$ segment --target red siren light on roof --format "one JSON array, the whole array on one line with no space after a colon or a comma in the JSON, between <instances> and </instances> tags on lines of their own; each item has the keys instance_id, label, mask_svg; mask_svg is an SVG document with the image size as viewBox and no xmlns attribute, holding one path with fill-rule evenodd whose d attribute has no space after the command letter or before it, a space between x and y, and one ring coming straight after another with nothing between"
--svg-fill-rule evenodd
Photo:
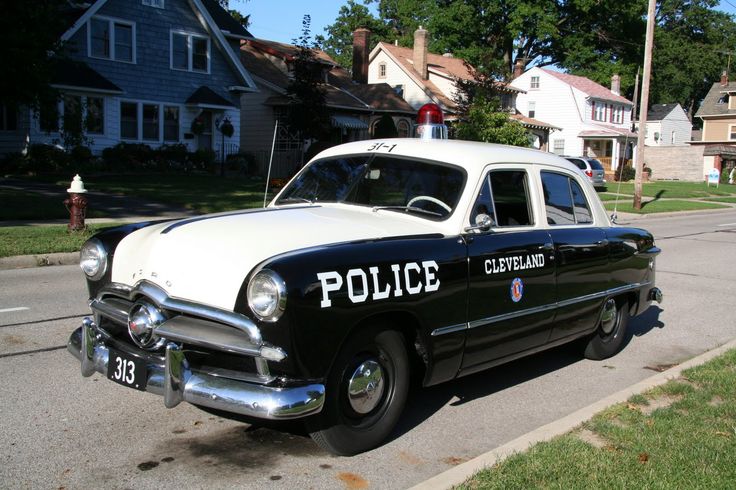
<instances>
[{"instance_id":1,"label":"red siren light on roof","mask_svg":"<svg viewBox=\"0 0 736 490\"><path fill-rule=\"evenodd\" d=\"M418 110L417 114L416 137L423 139L448 139L447 128L444 123L444 116L440 107L432 102L424 105Z\"/></svg>"}]
</instances>

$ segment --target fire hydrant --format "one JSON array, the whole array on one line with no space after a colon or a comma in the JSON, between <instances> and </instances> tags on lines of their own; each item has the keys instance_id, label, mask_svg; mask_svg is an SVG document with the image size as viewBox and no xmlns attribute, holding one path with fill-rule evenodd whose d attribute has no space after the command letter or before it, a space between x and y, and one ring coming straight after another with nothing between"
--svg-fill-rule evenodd
<instances>
[{"instance_id":1,"label":"fire hydrant","mask_svg":"<svg viewBox=\"0 0 736 490\"><path fill-rule=\"evenodd\" d=\"M88 192L84 187L84 183L78 173L73 179L70 188L66 190L71 196L63 201L70 214L70 222L68 226L68 230L73 231L85 230L85 218L86 214L87 200L83 195Z\"/></svg>"}]
</instances>

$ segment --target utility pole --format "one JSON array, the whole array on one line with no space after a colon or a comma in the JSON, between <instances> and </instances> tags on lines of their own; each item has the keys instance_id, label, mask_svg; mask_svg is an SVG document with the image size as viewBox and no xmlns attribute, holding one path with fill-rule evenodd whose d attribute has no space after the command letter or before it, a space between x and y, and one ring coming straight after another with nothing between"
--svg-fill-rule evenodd
<instances>
[{"instance_id":1,"label":"utility pole","mask_svg":"<svg viewBox=\"0 0 736 490\"><path fill-rule=\"evenodd\" d=\"M640 121L637 142L637 156L635 170L635 188L633 205L634 209L641 210L642 188L642 180L644 157L645 151L644 140L647 121L649 90L651 71L654 32L656 0L648 0L648 8L644 63L644 71L643 76L641 102L639 111L640 115L639 120Z\"/></svg>"},{"instance_id":2,"label":"utility pole","mask_svg":"<svg viewBox=\"0 0 736 490\"><path fill-rule=\"evenodd\" d=\"M635 84L633 100L632 117L632 126L631 128L634 132L635 128L634 121L638 120L637 112L638 108L637 104L639 95L639 87L640 67L637 67L637 71L635 80Z\"/></svg>"}]
</instances>

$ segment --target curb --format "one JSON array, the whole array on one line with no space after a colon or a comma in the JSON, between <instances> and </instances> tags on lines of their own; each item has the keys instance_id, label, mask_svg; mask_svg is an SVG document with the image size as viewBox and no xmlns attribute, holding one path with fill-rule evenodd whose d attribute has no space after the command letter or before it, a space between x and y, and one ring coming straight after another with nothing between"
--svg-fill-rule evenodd
<instances>
[{"instance_id":1,"label":"curb","mask_svg":"<svg viewBox=\"0 0 736 490\"><path fill-rule=\"evenodd\" d=\"M642 393L679 377L684 370L700 365L736 347L736 338L716 348L704 353L663 372L646 379L553 422L538 428L488 452L431 478L414 486L409 490L443 490L461 484L478 472L502 461L516 453L523 452L530 448L533 444L550 440L555 437L569 432L601 411L615 404L624 402L634 395Z\"/></svg>"},{"instance_id":2,"label":"curb","mask_svg":"<svg viewBox=\"0 0 736 490\"><path fill-rule=\"evenodd\" d=\"M77 265L79 262L79 252L56 253L29 255L23 255L0 258L0 270L6 270L58 265Z\"/></svg>"}]
</instances>

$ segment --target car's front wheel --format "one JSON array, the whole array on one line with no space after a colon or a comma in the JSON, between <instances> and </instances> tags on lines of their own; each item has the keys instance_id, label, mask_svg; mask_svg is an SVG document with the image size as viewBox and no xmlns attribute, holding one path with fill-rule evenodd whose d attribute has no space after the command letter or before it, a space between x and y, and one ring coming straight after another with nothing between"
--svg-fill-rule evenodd
<instances>
[{"instance_id":1,"label":"car's front wheel","mask_svg":"<svg viewBox=\"0 0 736 490\"><path fill-rule=\"evenodd\" d=\"M313 440L326 450L339 455L352 455L375 448L386 439L395 426L404 408L409 387L410 369L405 339L402 334L394 330L371 328L357 333L348 340L342 349L328 378L325 404L321 413L307 421L307 427Z\"/></svg>"},{"instance_id":2,"label":"car's front wheel","mask_svg":"<svg viewBox=\"0 0 736 490\"><path fill-rule=\"evenodd\" d=\"M620 297L618 298L610 298L604 303L600 321L597 330L590 338L585 349L584 354L588 359L599 360L605 359L614 355L620 350L624 340L629 317L629 305L626 298Z\"/></svg>"}]
</instances>

